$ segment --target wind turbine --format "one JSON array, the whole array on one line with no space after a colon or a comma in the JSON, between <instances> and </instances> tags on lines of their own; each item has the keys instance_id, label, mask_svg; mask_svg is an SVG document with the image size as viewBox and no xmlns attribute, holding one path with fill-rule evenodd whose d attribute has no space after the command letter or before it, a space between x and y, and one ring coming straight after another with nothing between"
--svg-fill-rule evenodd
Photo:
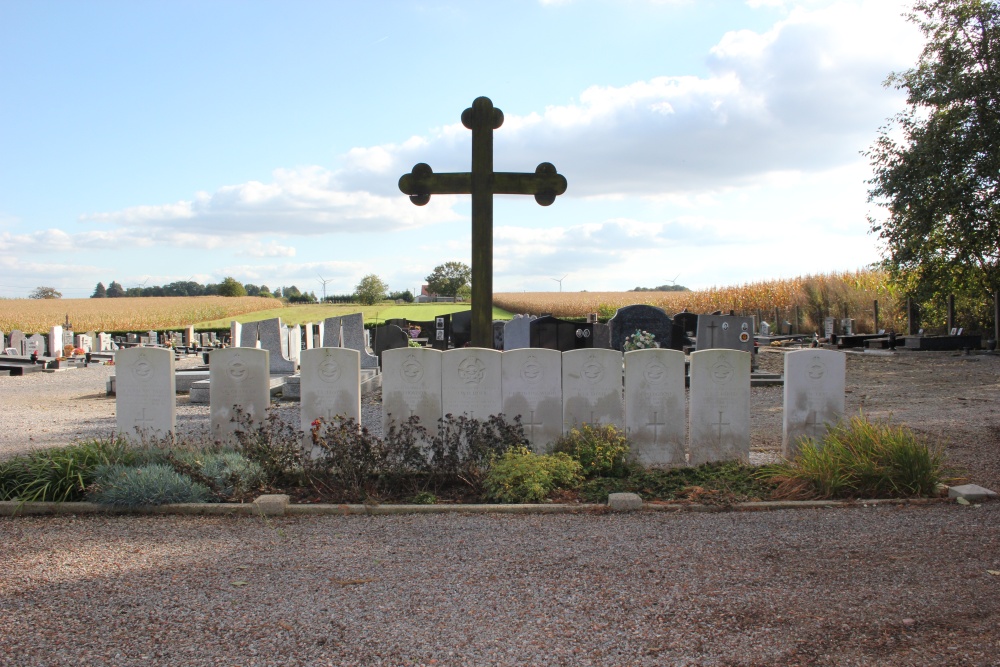
<instances>
[{"instance_id":1,"label":"wind turbine","mask_svg":"<svg viewBox=\"0 0 1000 667\"><path fill-rule=\"evenodd\" d=\"M317 274L321 283L322 283L323 287L323 299L325 303L326 295L326 287L327 283L332 281L332 279L325 279Z\"/></svg>"},{"instance_id":2,"label":"wind turbine","mask_svg":"<svg viewBox=\"0 0 1000 667\"><path fill-rule=\"evenodd\" d=\"M562 283L564 279L569 275L565 274L562 278L549 278L559 283L559 291L562 292Z\"/></svg>"}]
</instances>

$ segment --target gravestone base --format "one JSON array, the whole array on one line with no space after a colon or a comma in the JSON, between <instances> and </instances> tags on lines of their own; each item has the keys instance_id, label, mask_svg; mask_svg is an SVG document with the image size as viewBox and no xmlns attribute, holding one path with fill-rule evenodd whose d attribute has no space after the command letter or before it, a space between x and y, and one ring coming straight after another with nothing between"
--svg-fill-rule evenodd
<instances>
[{"instance_id":1,"label":"gravestone base","mask_svg":"<svg viewBox=\"0 0 1000 667\"><path fill-rule=\"evenodd\" d=\"M369 394L376 390L381 388L382 375L374 369L361 369L361 381L360 383L361 395ZM282 400L301 400L301 374L294 375L285 377L285 382L282 388Z\"/></svg>"}]
</instances>

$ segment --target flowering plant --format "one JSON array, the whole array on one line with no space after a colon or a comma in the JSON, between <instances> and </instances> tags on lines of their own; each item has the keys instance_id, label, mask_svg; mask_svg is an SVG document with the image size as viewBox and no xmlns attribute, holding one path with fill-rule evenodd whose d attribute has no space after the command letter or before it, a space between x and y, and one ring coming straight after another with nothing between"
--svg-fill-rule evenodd
<instances>
[{"instance_id":1,"label":"flowering plant","mask_svg":"<svg viewBox=\"0 0 1000 667\"><path fill-rule=\"evenodd\" d=\"M624 344L624 351L631 351L643 349L656 348L660 347L659 343L655 342L655 338L653 334L642 330L637 330L631 335L626 338Z\"/></svg>"}]
</instances>

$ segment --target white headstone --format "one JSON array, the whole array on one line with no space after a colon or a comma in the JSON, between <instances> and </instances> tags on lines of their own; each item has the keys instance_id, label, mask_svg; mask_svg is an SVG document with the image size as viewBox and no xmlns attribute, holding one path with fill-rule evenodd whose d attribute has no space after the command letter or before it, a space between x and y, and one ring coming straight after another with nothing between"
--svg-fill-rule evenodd
<instances>
[{"instance_id":1,"label":"white headstone","mask_svg":"<svg viewBox=\"0 0 1000 667\"><path fill-rule=\"evenodd\" d=\"M198 345L198 342L196 342L194 326L191 325L186 328L184 338L184 344L188 347L194 347Z\"/></svg>"},{"instance_id":2,"label":"white headstone","mask_svg":"<svg viewBox=\"0 0 1000 667\"><path fill-rule=\"evenodd\" d=\"M750 397L751 353L726 349L709 349L692 352L690 370L690 408L689 412L690 464L697 465L708 462L732 460L748 461L750 444Z\"/></svg>"},{"instance_id":3,"label":"white headstone","mask_svg":"<svg viewBox=\"0 0 1000 667\"><path fill-rule=\"evenodd\" d=\"M47 356L54 357L61 357L63 354L63 331L61 325L56 325L51 328L48 340L47 352ZM43 354L44 352L40 350L39 354Z\"/></svg>"},{"instance_id":4,"label":"white headstone","mask_svg":"<svg viewBox=\"0 0 1000 667\"><path fill-rule=\"evenodd\" d=\"M31 355L33 352L38 354L38 356L45 356L46 352L46 339L40 334L34 334L25 340L25 350L24 354Z\"/></svg>"},{"instance_id":5,"label":"white headstone","mask_svg":"<svg viewBox=\"0 0 1000 667\"><path fill-rule=\"evenodd\" d=\"M298 324L288 329L288 347L287 358L299 365L302 348L302 327Z\"/></svg>"},{"instance_id":6,"label":"white headstone","mask_svg":"<svg viewBox=\"0 0 1000 667\"><path fill-rule=\"evenodd\" d=\"M83 349L85 353L93 351L93 340L89 335L85 334L80 334L76 336L76 343L75 341L76 348Z\"/></svg>"},{"instance_id":7,"label":"white headstone","mask_svg":"<svg viewBox=\"0 0 1000 667\"><path fill-rule=\"evenodd\" d=\"M305 348L307 350L312 349L315 347L313 343L313 335L314 327L312 322L304 324Z\"/></svg>"},{"instance_id":8,"label":"white headstone","mask_svg":"<svg viewBox=\"0 0 1000 667\"><path fill-rule=\"evenodd\" d=\"M418 417L422 426L433 436L437 433L438 421L442 416L442 352L428 348L397 348L383 352L382 389L382 404L384 433L388 432L390 423L404 423L412 416Z\"/></svg>"},{"instance_id":9,"label":"white headstone","mask_svg":"<svg viewBox=\"0 0 1000 667\"><path fill-rule=\"evenodd\" d=\"M236 320L232 320L230 330L230 346L239 346L242 338L242 324Z\"/></svg>"},{"instance_id":10,"label":"white headstone","mask_svg":"<svg viewBox=\"0 0 1000 667\"><path fill-rule=\"evenodd\" d=\"M115 356L116 390L116 416L117 432L136 440L165 437L174 432L176 423L175 390L175 360L173 351L163 348L135 347L118 351Z\"/></svg>"},{"instance_id":11,"label":"white headstone","mask_svg":"<svg viewBox=\"0 0 1000 667\"><path fill-rule=\"evenodd\" d=\"M565 431L579 427L586 423L595 426L613 425L624 430L624 414L622 397L623 381L623 357L621 351L606 349L579 349L562 353L563 417Z\"/></svg>"},{"instance_id":12,"label":"white headstone","mask_svg":"<svg viewBox=\"0 0 1000 667\"><path fill-rule=\"evenodd\" d=\"M360 377L360 354L355 350L343 348L319 348L303 351L301 358L300 410L301 426L308 442L312 422L320 418L331 424L339 417L354 419L360 426L361 418Z\"/></svg>"},{"instance_id":13,"label":"white headstone","mask_svg":"<svg viewBox=\"0 0 1000 667\"><path fill-rule=\"evenodd\" d=\"M451 414L456 417L464 415L470 418L482 420L502 412L502 400L501 353L493 349L468 347L450 350L442 354L442 410L444 415Z\"/></svg>"},{"instance_id":14,"label":"white headstone","mask_svg":"<svg viewBox=\"0 0 1000 667\"><path fill-rule=\"evenodd\" d=\"M648 467L684 465L686 461L685 452L686 431L685 398L685 360L683 352L670 349L642 349L625 353L625 405L626 429L631 453L639 463Z\"/></svg>"},{"instance_id":15,"label":"white headstone","mask_svg":"<svg viewBox=\"0 0 1000 667\"><path fill-rule=\"evenodd\" d=\"M558 350L522 348L503 352L501 360L502 378L502 412L510 421L519 414L526 435L533 450L537 453L546 453L549 445L563 435L562 394L562 355Z\"/></svg>"},{"instance_id":16,"label":"white headstone","mask_svg":"<svg viewBox=\"0 0 1000 667\"><path fill-rule=\"evenodd\" d=\"M798 451L800 438L804 436L819 439L826 433L826 425L838 422L844 415L846 375L846 354L835 350L813 349L803 349L785 354L784 362L783 425L782 454L787 458L793 458Z\"/></svg>"},{"instance_id":17,"label":"white headstone","mask_svg":"<svg viewBox=\"0 0 1000 667\"><path fill-rule=\"evenodd\" d=\"M238 427L232 420L235 415L234 409L238 409L255 424L265 419L270 400L269 351L253 348L232 347L211 351L210 356L210 397L211 429L213 438L223 440Z\"/></svg>"},{"instance_id":18,"label":"white headstone","mask_svg":"<svg viewBox=\"0 0 1000 667\"><path fill-rule=\"evenodd\" d=\"M97 348L99 352L110 351L112 348L112 338L110 334L102 332L97 335Z\"/></svg>"}]
</instances>

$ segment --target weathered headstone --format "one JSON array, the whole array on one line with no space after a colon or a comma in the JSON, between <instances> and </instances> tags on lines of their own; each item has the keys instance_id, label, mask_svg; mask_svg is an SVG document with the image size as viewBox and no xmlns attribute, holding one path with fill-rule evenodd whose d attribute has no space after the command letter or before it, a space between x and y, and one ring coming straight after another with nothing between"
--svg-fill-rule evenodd
<instances>
[{"instance_id":1,"label":"weathered headstone","mask_svg":"<svg viewBox=\"0 0 1000 667\"><path fill-rule=\"evenodd\" d=\"M304 351L301 357L302 362L300 392L300 422L307 441L310 437L311 423L319 418L331 424L338 418L351 418L360 425L361 421L360 366L360 352L345 348L318 348Z\"/></svg>"},{"instance_id":2,"label":"weathered headstone","mask_svg":"<svg viewBox=\"0 0 1000 667\"><path fill-rule=\"evenodd\" d=\"M51 328L48 340L47 351L47 356L56 357L61 357L63 353L63 331L62 326L56 325Z\"/></svg>"},{"instance_id":3,"label":"weathered headstone","mask_svg":"<svg viewBox=\"0 0 1000 667\"><path fill-rule=\"evenodd\" d=\"M270 400L269 351L261 349L238 347L213 350L210 354L210 420L212 436L217 440L224 440L238 428L233 420L239 411L253 423L258 424L265 419Z\"/></svg>"},{"instance_id":4,"label":"weathered headstone","mask_svg":"<svg viewBox=\"0 0 1000 667\"><path fill-rule=\"evenodd\" d=\"M100 352L110 351L112 348L112 339L111 335L105 332L102 332L97 335L97 350Z\"/></svg>"},{"instance_id":5,"label":"weathered headstone","mask_svg":"<svg viewBox=\"0 0 1000 667\"><path fill-rule=\"evenodd\" d=\"M294 327L290 327L288 331L288 351L287 356L289 360L298 365L299 364L302 350L302 328L297 323Z\"/></svg>"},{"instance_id":6,"label":"weathered headstone","mask_svg":"<svg viewBox=\"0 0 1000 667\"><path fill-rule=\"evenodd\" d=\"M685 452L686 429L685 412L685 360L683 352L667 349L643 349L625 353L625 424L631 452L638 462L647 467L684 465L686 461Z\"/></svg>"},{"instance_id":7,"label":"weathered headstone","mask_svg":"<svg viewBox=\"0 0 1000 667\"><path fill-rule=\"evenodd\" d=\"M438 421L442 416L442 352L426 348L407 348L386 350L383 354L382 384L384 433L387 433L391 423L403 423L413 416L417 417L432 437L437 433Z\"/></svg>"},{"instance_id":8,"label":"weathered headstone","mask_svg":"<svg viewBox=\"0 0 1000 667\"><path fill-rule=\"evenodd\" d=\"M505 321L498 321L493 321L493 349L496 350L501 351L505 349L504 333Z\"/></svg>"},{"instance_id":9,"label":"weathered headstone","mask_svg":"<svg viewBox=\"0 0 1000 667\"><path fill-rule=\"evenodd\" d=\"M804 349L787 353L784 359L783 428L782 455L792 459L798 451L801 437L820 439L826 431L826 426L835 424L843 417L845 404L846 364L846 354L838 351L819 349Z\"/></svg>"},{"instance_id":10,"label":"weathered headstone","mask_svg":"<svg viewBox=\"0 0 1000 667\"><path fill-rule=\"evenodd\" d=\"M637 331L643 331L653 335L660 348L673 348L672 336L673 330L673 321L667 313L658 307L646 305L630 305L618 309L616 314L607 322L611 329L611 348L623 352L626 339Z\"/></svg>"},{"instance_id":11,"label":"weathered headstone","mask_svg":"<svg viewBox=\"0 0 1000 667\"><path fill-rule=\"evenodd\" d=\"M83 349L85 353L92 352L94 347L92 338L85 334L79 334L76 337L75 347L79 349Z\"/></svg>"},{"instance_id":12,"label":"weathered headstone","mask_svg":"<svg viewBox=\"0 0 1000 667\"><path fill-rule=\"evenodd\" d=\"M283 327L280 318L272 318L257 322L257 330L261 348L269 352L270 373L275 374L290 374L295 372L297 363L287 357L287 329Z\"/></svg>"},{"instance_id":13,"label":"weathered headstone","mask_svg":"<svg viewBox=\"0 0 1000 667\"><path fill-rule=\"evenodd\" d=\"M387 350L408 347L410 338L404 330L393 324L376 326L372 331L373 346L375 354L381 362L383 358L383 353Z\"/></svg>"},{"instance_id":14,"label":"weathered headstone","mask_svg":"<svg viewBox=\"0 0 1000 667\"><path fill-rule=\"evenodd\" d=\"M149 339L149 344L156 345L160 342L158 334L155 330L151 330L146 333Z\"/></svg>"},{"instance_id":15,"label":"weathered headstone","mask_svg":"<svg viewBox=\"0 0 1000 667\"><path fill-rule=\"evenodd\" d=\"M174 353L169 349L136 347L122 350L115 354L116 394L116 427L118 432L133 440L159 439L174 433L176 424L175 387L175 366Z\"/></svg>"},{"instance_id":16,"label":"weathered headstone","mask_svg":"<svg viewBox=\"0 0 1000 667\"><path fill-rule=\"evenodd\" d=\"M729 349L709 349L692 352L690 367L690 399L689 420L690 454L689 461L692 466L715 461L737 460L748 461L750 444L750 394L751 354Z\"/></svg>"},{"instance_id":17,"label":"weathered headstone","mask_svg":"<svg viewBox=\"0 0 1000 667\"><path fill-rule=\"evenodd\" d=\"M582 323L566 321L550 316L544 316L531 321L529 325L530 347L553 349L564 352L579 349L593 348L593 323Z\"/></svg>"},{"instance_id":18,"label":"weathered headstone","mask_svg":"<svg viewBox=\"0 0 1000 667\"><path fill-rule=\"evenodd\" d=\"M724 315L699 315L697 327L697 349L701 351L712 349L729 349L750 352L754 352L754 323L752 317L748 317Z\"/></svg>"},{"instance_id":19,"label":"weathered headstone","mask_svg":"<svg viewBox=\"0 0 1000 667\"><path fill-rule=\"evenodd\" d=\"M27 339L25 335L21 330L16 329L11 331L10 338L8 344L8 346L17 350L19 355L25 355L30 354L27 350Z\"/></svg>"},{"instance_id":20,"label":"weathered headstone","mask_svg":"<svg viewBox=\"0 0 1000 667\"><path fill-rule=\"evenodd\" d=\"M509 351L523 348L527 348L531 346L530 330L530 324L536 317L532 315L524 315L518 314L505 323L503 336L504 344L504 350Z\"/></svg>"},{"instance_id":21,"label":"weathered headstone","mask_svg":"<svg viewBox=\"0 0 1000 667\"><path fill-rule=\"evenodd\" d=\"M196 347L198 344L195 333L194 326L190 324L185 330L184 340L184 344L189 347Z\"/></svg>"},{"instance_id":22,"label":"weathered headstone","mask_svg":"<svg viewBox=\"0 0 1000 667\"><path fill-rule=\"evenodd\" d=\"M357 350L360 355L361 368L378 368L378 357L369 353L365 346L364 335L364 321L362 313L355 313L342 316L324 319L323 347L339 347L342 334L343 347Z\"/></svg>"},{"instance_id":23,"label":"weathered headstone","mask_svg":"<svg viewBox=\"0 0 1000 667\"><path fill-rule=\"evenodd\" d=\"M241 325L240 334L238 346L246 348L259 348L259 322L249 322Z\"/></svg>"},{"instance_id":24,"label":"weathered headstone","mask_svg":"<svg viewBox=\"0 0 1000 667\"><path fill-rule=\"evenodd\" d=\"M491 349L467 347L444 352L442 356L442 410L444 415L465 416L470 418L482 420L502 412L502 396L501 353Z\"/></svg>"},{"instance_id":25,"label":"weathered headstone","mask_svg":"<svg viewBox=\"0 0 1000 667\"><path fill-rule=\"evenodd\" d=\"M305 324L303 329L304 341L304 349L309 350L319 346L314 345L314 324L311 322Z\"/></svg>"},{"instance_id":26,"label":"weathered headstone","mask_svg":"<svg viewBox=\"0 0 1000 667\"><path fill-rule=\"evenodd\" d=\"M36 352L38 356L44 356L46 353L46 339L40 334L34 334L25 340L25 354L30 355Z\"/></svg>"},{"instance_id":27,"label":"weathered headstone","mask_svg":"<svg viewBox=\"0 0 1000 667\"><path fill-rule=\"evenodd\" d=\"M624 416L622 396L623 380L623 357L620 351L606 349L584 349L564 352L562 359L563 419L565 432L586 423L595 426L614 425L624 430Z\"/></svg>"},{"instance_id":28,"label":"weathered headstone","mask_svg":"<svg viewBox=\"0 0 1000 667\"><path fill-rule=\"evenodd\" d=\"M502 412L509 420L520 414L525 433L533 450L537 453L545 453L549 445L563 434L562 368L562 354L556 350L520 348L504 352L501 359L502 381Z\"/></svg>"},{"instance_id":29,"label":"weathered headstone","mask_svg":"<svg viewBox=\"0 0 1000 667\"><path fill-rule=\"evenodd\" d=\"M232 319L230 327L230 346L239 346L242 341L242 323Z\"/></svg>"},{"instance_id":30,"label":"weathered headstone","mask_svg":"<svg viewBox=\"0 0 1000 667\"><path fill-rule=\"evenodd\" d=\"M601 349L612 349L612 344L611 328L609 325L598 322L592 323L593 329L593 347Z\"/></svg>"}]
</instances>

